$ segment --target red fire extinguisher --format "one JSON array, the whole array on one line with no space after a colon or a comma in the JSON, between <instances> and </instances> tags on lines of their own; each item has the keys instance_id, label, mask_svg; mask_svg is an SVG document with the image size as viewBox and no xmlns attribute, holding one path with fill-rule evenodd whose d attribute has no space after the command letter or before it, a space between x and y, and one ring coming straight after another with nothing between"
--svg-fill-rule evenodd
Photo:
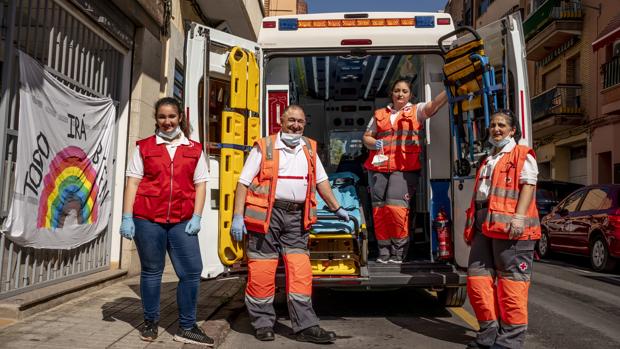
<instances>
[{"instance_id":1,"label":"red fire extinguisher","mask_svg":"<svg viewBox=\"0 0 620 349\"><path fill-rule=\"evenodd\" d=\"M434 221L434 225L436 230L438 242L438 258L441 260L450 260L453 258L453 254L452 241L450 232L449 221L447 214L443 208L440 208Z\"/></svg>"}]
</instances>

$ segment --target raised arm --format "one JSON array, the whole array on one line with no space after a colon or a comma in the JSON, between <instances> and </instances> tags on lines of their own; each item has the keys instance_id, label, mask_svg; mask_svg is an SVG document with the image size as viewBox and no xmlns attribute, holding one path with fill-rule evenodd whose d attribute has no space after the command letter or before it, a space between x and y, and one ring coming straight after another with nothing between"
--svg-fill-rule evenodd
<instances>
[{"instance_id":1,"label":"raised arm","mask_svg":"<svg viewBox=\"0 0 620 349\"><path fill-rule=\"evenodd\" d=\"M448 100L447 95L445 91L442 91L442 92L435 96L431 101L427 102L424 108L426 114L429 118L435 115L440 108L444 106L447 102Z\"/></svg>"}]
</instances>

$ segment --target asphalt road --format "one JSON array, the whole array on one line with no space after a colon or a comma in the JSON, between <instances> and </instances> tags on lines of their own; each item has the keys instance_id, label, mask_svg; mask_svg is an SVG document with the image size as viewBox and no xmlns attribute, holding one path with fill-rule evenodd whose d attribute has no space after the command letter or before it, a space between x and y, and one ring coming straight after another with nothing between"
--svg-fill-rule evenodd
<instances>
[{"instance_id":1,"label":"asphalt road","mask_svg":"<svg viewBox=\"0 0 620 349\"><path fill-rule=\"evenodd\" d=\"M316 290L313 301L322 326L337 333L339 338L330 348L462 348L474 338L476 324L472 309L468 302L463 308L445 308L438 303L433 294L423 290L401 289L386 291L347 292L327 290ZM530 326L525 348L620 348L620 273L602 274L590 270L586 259L578 257L557 257L553 260L538 261L535 265L533 282L530 289L529 310ZM235 319L230 332L220 348L317 348L314 344L294 342L283 297L276 304L279 319L276 328L276 340L272 342L260 342L255 340L245 310Z\"/></svg>"}]
</instances>

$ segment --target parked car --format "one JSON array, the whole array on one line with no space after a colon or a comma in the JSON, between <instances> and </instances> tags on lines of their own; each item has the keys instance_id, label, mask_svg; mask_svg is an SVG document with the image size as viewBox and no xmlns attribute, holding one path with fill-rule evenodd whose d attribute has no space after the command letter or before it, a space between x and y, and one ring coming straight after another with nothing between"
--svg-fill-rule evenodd
<instances>
[{"instance_id":1,"label":"parked car","mask_svg":"<svg viewBox=\"0 0 620 349\"><path fill-rule=\"evenodd\" d=\"M558 252L584 255L589 256L592 268L597 271L609 271L613 270L620 255L620 185L612 184L592 185L581 188L572 193L553 208L551 212L541 220L542 236L537 245L537 251L541 257L547 256L552 252Z\"/></svg>"},{"instance_id":2,"label":"parked car","mask_svg":"<svg viewBox=\"0 0 620 349\"><path fill-rule=\"evenodd\" d=\"M536 193L536 202L539 213L539 217L541 218L551 212L552 209L563 199L571 193L576 190L584 186L581 184L552 180L540 180L537 182Z\"/></svg>"}]
</instances>

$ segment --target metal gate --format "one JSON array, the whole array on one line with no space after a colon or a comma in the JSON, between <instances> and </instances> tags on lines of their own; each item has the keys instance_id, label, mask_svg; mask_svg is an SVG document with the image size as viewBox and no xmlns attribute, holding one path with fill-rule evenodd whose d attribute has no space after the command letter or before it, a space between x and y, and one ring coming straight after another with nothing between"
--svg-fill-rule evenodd
<instances>
[{"instance_id":1,"label":"metal gate","mask_svg":"<svg viewBox=\"0 0 620 349\"><path fill-rule=\"evenodd\" d=\"M85 95L112 98L118 104L121 87L123 73L121 68L124 56L130 51L74 4L80 2L87 5L88 1L60 0L1 0L0 5L2 29L1 33L4 46L4 59L2 63L2 92L0 103L0 154L4 154L4 161L0 162L0 219L4 220L7 216L13 192L16 165L18 126L18 93L19 87L16 49L25 52L44 65L45 69L50 72L67 86ZM60 250L25 248L18 246L5 237L4 233L0 234L0 298L1 298L109 268L110 233L108 229L91 242L72 250Z\"/></svg>"}]
</instances>

